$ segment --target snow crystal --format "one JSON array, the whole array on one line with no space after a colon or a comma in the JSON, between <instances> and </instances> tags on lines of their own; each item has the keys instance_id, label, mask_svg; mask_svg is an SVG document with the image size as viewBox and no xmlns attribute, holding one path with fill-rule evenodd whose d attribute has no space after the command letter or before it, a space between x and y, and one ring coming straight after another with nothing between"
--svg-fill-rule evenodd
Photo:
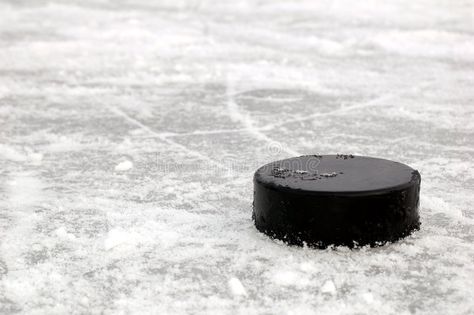
<instances>
[{"instance_id":1,"label":"snow crystal","mask_svg":"<svg viewBox=\"0 0 474 315\"><path fill-rule=\"evenodd\" d=\"M127 160L127 161L120 162L120 163L115 166L115 171L127 171L133 168L133 164L132 162Z\"/></svg>"}]
</instances>

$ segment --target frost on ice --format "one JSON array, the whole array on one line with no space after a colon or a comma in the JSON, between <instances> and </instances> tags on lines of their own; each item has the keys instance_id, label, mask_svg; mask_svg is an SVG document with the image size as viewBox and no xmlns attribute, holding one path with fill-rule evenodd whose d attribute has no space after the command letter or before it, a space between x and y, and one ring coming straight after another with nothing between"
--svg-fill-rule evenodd
<instances>
[{"instance_id":1,"label":"frost on ice","mask_svg":"<svg viewBox=\"0 0 474 315\"><path fill-rule=\"evenodd\" d=\"M473 309L474 205L474 146L473 75L474 46L470 3L401 0L396 2L342 1L205 1L51 1L2 1L0 9L0 313L41 314L97 313L164 314L409 314L471 314ZM289 246L258 233L252 223L252 172L261 165L297 154L361 154L401 161L419 170L422 176L421 230L399 242L377 248L316 250Z\"/></svg>"}]
</instances>

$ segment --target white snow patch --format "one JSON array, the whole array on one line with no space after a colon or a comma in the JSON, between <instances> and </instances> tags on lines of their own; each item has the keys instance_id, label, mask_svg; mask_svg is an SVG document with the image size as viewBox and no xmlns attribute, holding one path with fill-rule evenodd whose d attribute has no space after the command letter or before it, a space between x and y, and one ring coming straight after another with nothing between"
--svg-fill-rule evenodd
<instances>
[{"instance_id":1,"label":"white snow patch","mask_svg":"<svg viewBox=\"0 0 474 315\"><path fill-rule=\"evenodd\" d=\"M67 232L68 231L64 228L66 227L59 227L59 228L55 230L55 235L64 240L71 241L75 240L76 239L75 235L72 234Z\"/></svg>"},{"instance_id":2,"label":"white snow patch","mask_svg":"<svg viewBox=\"0 0 474 315\"><path fill-rule=\"evenodd\" d=\"M367 292L362 294L362 297L368 304L372 304L374 301L374 297L372 293L371 292Z\"/></svg>"},{"instance_id":3,"label":"white snow patch","mask_svg":"<svg viewBox=\"0 0 474 315\"><path fill-rule=\"evenodd\" d=\"M41 163L43 159L43 154L38 152L33 152L33 151L28 153L28 158L33 164L37 165L41 164Z\"/></svg>"},{"instance_id":4,"label":"white snow patch","mask_svg":"<svg viewBox=\"0 0 474 315\"><path fill-rule=\"evenodd\" d=\"M304 272L313 272L317 270L317 269L314 264L315 263L309 262L302 262L300 265L300 270Z\"/></svg>"},{"instance_id":5,"label":"white snow patch","mask_svg":"<svg viewBox=\"0 0 474 315\"><path fill-rule=\"evenodd\" d=\"M10 146L4 144L0 144L0 158L12 161L19 162L23 162L28 161L35 165L39 165L43 158L43 154L35 151L31 148L27 147L23 147L20 149Z\"/></svg>"},{"instance_id":6,"label":"white snow patch","mask_svg":"<svg viewBox=\"0 0 474 315\"><path fill-rule=\"evenodd\" d=\"M131 237L130 233L122 229L118 228L109 231L107 236L104 241L104 246L105 250L109 250L113 248L123 244L129 242L129 241Z\"/></svg>"},{"instance_id":7,"label":"white snow patch","mask_svg":"<svg viewBox=\"0 0 474 315\"><path fill-rule=\"evenodd\" d=\"M471 61L474 54L474 47L470 35L466 34L434 30L427 30L407 31L393 30L395 31L383 32L376 35L369 41L390 52L396 53L409 56L426 57L449 58Z\"/></svg>"},{"instance_id":8,"label":"white snow patch","mask_svg":"<svg viewBox=\"0 0 474 315\"><path fill-rule=\"evenodd\" d=\"M445 215L453 220L462 222L468 220L466 221L471 221L463 215L462 211L456 207L450 204L441 198L435 196L421 195L421 208L429 210L435 213L441 213Z\"/></svg>"},{"instance_id":9,"label":"white snow patch","mask_svg":"<svg viewBox=\"0 0 474 315\"><path fill-rule=\"evenodd\" d=\"M279 272L273 277L273 281L277 284L279 285L286 286L295 285L298 279L298 275L296 272L290 271L281 271L283 272Z\"/></svg>"},{"instance_id":10,"label":"white snow patch","mask_svg":"<svg viewBox=\"0 0 474 315\"><path fill-rule=\"evenodd\" d=\"M24 209L25 206L31 206L37 204L38 201L42 199L42 189L44 185L38 178L33 177L28 173L24 172L16 174L8 183L9 201L13 207L20 207L20 206Z\"/></svg>"},{"instance_id":11,"label":"white snow patch","mask_svg":"<svg viewBox=\"0 0 474 315\"><path fill-rule=\"evenodd\" d=\"M2 190L6 191L6 200L7 212L12 218L14 223L2 237L2 242L0 242L0 253L2 253L2 260L7 264L9 269L11 270L24 268L25 251L28 249L34 250L34 246L38 240L35 237L35 225L40 215L34 211L44 202L48 194L42 190L45 186L43 182L31 172L19 172L12 175L11 179L3 183L5 185L0 188L0 193Z\"/></svg>"},{"instance_id":12,"label":"white snow patch","mask_svg":"<svg viewBox=\"0 0 474 315\"><path fill-rule=\"evenodd\" d=\"M239 279L235 277L233 277L228 280L228 284L229 288L233 295L238 296L246 296L247 294L245 288Z\"/></svg>"},{"instance_id":13,"label":"white snow patch","mask_svg":"<svg viewBox=\"0 0 474 315\"><path fill-rule=\"evenodd\" d=\"M327 280L321 287L321 292L324 293L334 295L337 293L337 290L335 285L333 281L331 280Z\"/></svg>"},{"instance_id":14,"label":"white snow patch","mask_svg":"<svg viewBox=\"0 0 474 315\"><path fill-rule=\"evenodd\" d=\"M0 157L4 159L13 161L18 162L22 162L27 160L27 159L26 155L13 147L2 144L0 144Z\"/></svg>"},{"instance_id":15,"label":"white snow patch","mask_svg":"<svg viewBox=\"0 0 474 315\"><path fill-rule=\"evenodd\" d=\"M127 171L133 168L133 164L132 162L127 160L120 163L115 166L115 171Z\"/></svg>"}]
</instances>

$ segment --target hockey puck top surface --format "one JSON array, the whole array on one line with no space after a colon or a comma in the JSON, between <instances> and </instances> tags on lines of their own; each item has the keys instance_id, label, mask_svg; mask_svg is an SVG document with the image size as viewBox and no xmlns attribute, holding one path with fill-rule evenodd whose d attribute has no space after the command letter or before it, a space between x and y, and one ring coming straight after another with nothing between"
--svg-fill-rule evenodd
<instances>
[{"instance_id":1,"label":"hockey puck top surface","mask_svg":"<svg viewBox=\"0 0 474 315\"><path fill-rule=\"evenodd\" d=\"M356 156L352 155L327 155L323 156L309 155L272 162L263 166L255 174L255 180L261 183L290 189L316 193L346 194L369 193L399 188L408 185L412 181L415 170L408 166L397 162L378 158Z\"/></svg>"}]
</instances>

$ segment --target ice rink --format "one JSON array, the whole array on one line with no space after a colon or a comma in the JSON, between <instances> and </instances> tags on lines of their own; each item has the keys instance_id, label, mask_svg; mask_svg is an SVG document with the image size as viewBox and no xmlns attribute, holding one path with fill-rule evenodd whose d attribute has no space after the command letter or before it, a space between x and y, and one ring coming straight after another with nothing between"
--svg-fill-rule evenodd
<instances>
[{"instance_id":1,"label":"ice rink","mask_svg":"<svg viewBox=\"0 0 474 315\"><path fill-rule=\"evenodd\" d=\"M474 314L474 5L472 1L186 1L19 1L0 1L0 314ZM421 204L421 230L400 242L377 248L318 250L287 246L258 233L251 220L254 170L262 164L292 156L315 153L368 155L400 161L418 169L422 177Z\"/></svg>"}]
</instances>

